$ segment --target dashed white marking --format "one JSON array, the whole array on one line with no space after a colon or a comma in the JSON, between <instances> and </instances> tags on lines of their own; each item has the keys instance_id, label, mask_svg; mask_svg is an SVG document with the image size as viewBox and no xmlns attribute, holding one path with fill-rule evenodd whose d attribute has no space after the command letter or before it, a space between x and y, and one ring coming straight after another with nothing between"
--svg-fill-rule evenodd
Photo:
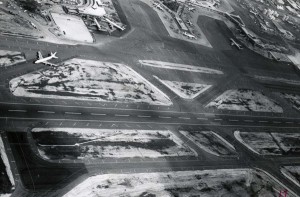
<instances>
[{"instance_id":1,"label":"dashed white marking","mask_svg":"<svg viewBox=\"0 0 300 197\"><path fill-rule=\"evenodd\" d=\"M279 121L273 121L273 123L278 124L282 122Z\"/></svg>"},{"instance_id":2,"label":"dashed white marking","mask_svg":"<svg viewBox=\"0 0 300 197\"><path fill-rule=\"evenodd\" d=\"M244 120L244 122L255 122L252 120Z\"/></svg>"},{"instance_id":3,"label":"dashed white marking","mask_svg":"<svg viewBox=\"0 0 300 197\"><path fill-rule=\"evenodd\" d=\"M98 116L106 116L106 114L101 114L95 113L91 113L91 115Z\"/></svg>"},{"instance_id":4,"label":"dashed white marking","mask_svg":"<svg viewBox=\"0 0 300 197\"><path fill-rule=\"evenodd\" d=\"M45 113L52 114L56 112L51 111L38 111L38 113Z\"/></svg>"},{"instance_id":5,"label":"dashed white marking","mask_svg":"<svg viewBox=\"0 0 300 197\"><path fill-rule=\"evenodd\" d=\"M286 122L286 124L293 124L295 122Z\"/></svg>"},{"instance_id":6,"label":"dashed white marking","mask_svg":"<svg viewBox=\"0 0 300 197\"><path fill-rule=\"evenodd\" d=\"M224 119L214 119L214 121L222 121Z\"/></svg>"},{"instance_id":7,"label":"dashed white marking","mask_svg":"<svg viewBox=\"0 0 300 197\"><path fill-rule=\"evenodd\" d=\"M126 117L131 116L129 115L123 114L125 115L121 114L115 114L115 116L120 117Z\"/></svg>"},{"instance_id":8,"label":"dashed white marking","mask_svg":"<svg viewBox=\"0 0 300 197\"><path fill-rule=\"evenodd\" d=\"M240 120L235 120L229 119L230 122L238 122Z\"/></svg>"},{"instance_id":9,"label":"dashed white marking","mask_svg":"<svg viewBox=\"0 0 300 197\"><path fill-rule=\"evenodd\" d=\"M187 117L178 117L179 119L183 119L187 120L191 118Z\"/></svg>"},{"instance_id":10,"label":"dashed white marking","mask_svg":"<svg viewBox=\"0 0 300 197\"><path fill-rule=\"evenodd\" d=\"M197 118L197 120L208 120L208 118Z\"/></svg>"},{"instance_id":11,"label":"dashed white marking","mask_svg":"<svg viewBox=\"0 0 300 197\"><path fill-rule=\"evenodd\" d=\"M151 116L142 115L138 115L139 118L150 118Z\"/></svg>"},{"instance_id":12,"label":"dashed white marking","mask_svg":"<svg viewBox=\"0 0 300 197\"><path fill-rule=\"evenodd\" d=\"M266 123L270 121L268 121L257 121L260 123Z\"/></svg>"},{"instance_id":13,"label":"dashed white marking","mask_svg":"<svg viewBox=\"0 0 300 197\"><path fill-rule=\"evenodd\" d=\"M65 112L65 114L78 115L82 114L79 112Z\"/></svg>"},{"instance_id":14,"label":"dashed white marking","mask_svg":"<svg viewBox=\"0 0 300 197\"><path fill-rule=\"evenodd\" d=\"M10 112L23 112L23 113L28 111L26 110L7 110Z\"/></svg>"}]
</instances>

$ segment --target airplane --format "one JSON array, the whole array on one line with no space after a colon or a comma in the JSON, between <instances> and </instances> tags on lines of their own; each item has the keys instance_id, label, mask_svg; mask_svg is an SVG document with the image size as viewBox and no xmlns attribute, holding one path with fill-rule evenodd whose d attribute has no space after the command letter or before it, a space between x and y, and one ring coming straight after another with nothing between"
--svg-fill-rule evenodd
<instances>
[{"instance_id":1,"label":"airplane","mask_svg":"<svg viewBox=\"0 0 300 197\"><path fill-rule=\"evenodd\" d=\"M186 36L190 39L197 39L196 36L193 35L189 33L185 32L184 31L183 35Z\"/></svg>"},{"instance_id":2,"label":"airplane","mask_svg":"<svg viewBox=\"0 0 300 197\"><path fill-rule=\"evenodd\" d=\"M231 46L235 45L239 50L243 49L241 45L236 42L233 38L230 38L231 44Z\"/></svg>"},{"instance_id":3,"label":"airplane","mask_svg":"<svg viewBox=\"0 0 300 197\"><path fill-rule=\"evenodd\" d=\"M111 25L122 31L125 30L125 27L119 25L107 18L104 18L105 21Z\"/></svg>"},{"instance_id":4,"label":"airplane","mask_svg":"<svg viewBox=\"0 0 300 197\"><path fill-rule=\"evenodd\" d=\"M153 2L153 6L158 9L163 11L163 9L160 4L161 3L155 2Z\"/></svg>"},{"instance_id":5,"label":"airplane","mask_svg":"<svg viewBox=\"0 0 300 197\"><path fill-rule=\"evenodd\" d=\"M188 11L192 11L191 12L195 11L195 8L193 7L188 7Z\"/></svg>"},{"instance_id":6,"label":"airplane","mask_svg":"<svg viewBox=\"0 0 300 197\"><path fill-rule=\"evenodd\" d=\"M193 23L189 20L188 19L187 23L189 26L193 26Z\"/></svg>"},{"instance_id":7,"label":"airplane","mask_svg":"<svg viewBox=\"0 0 300 197\"><path fill-rule=\"evenodd\" d=\"M50 56L44 58L41 53L40 51L37 52L38 56L38 60L37 60L33 63L37 64L42 63L46 65L53 66L57 66L56 64L48 62L48 60L50 60L54 58L56 59L59 57L56 57L56 53L58 52L53 53L51 52Z\"/></svg>"}]
</instances>

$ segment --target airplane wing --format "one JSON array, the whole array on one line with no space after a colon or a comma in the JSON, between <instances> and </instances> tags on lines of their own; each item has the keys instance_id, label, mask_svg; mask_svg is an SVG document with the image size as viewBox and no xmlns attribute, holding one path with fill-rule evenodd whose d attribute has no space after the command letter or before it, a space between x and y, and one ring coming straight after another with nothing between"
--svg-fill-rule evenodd
<instances>
[{"instance_id":1,"label":"airplane wing","mask_svg":"<svg viewBox=\"0 0 300 197\"><path fill-rule=\"evenodd\" d=\"M40 51L38 51L38 59L43 59L43 57Z\"/></svg>"},{"instance_id":2,"label":"airplane wing","mask_svg":"<svg viewBox=\"0 0 300 197\"><path fill-rule=\"evenodd\" d=\"M45 63L43 64L50 66L57 67L59 65L46 61L42 63Z\"/></svg>"}]
</instances>

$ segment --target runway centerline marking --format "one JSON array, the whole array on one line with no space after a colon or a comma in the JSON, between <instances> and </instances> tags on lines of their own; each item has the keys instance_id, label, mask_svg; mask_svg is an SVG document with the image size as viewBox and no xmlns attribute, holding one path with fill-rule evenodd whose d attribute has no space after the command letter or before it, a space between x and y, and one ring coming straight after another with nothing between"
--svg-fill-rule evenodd
<instances>
[{"instance_id":1,"label":"runway centerline marking","mask_svg":"<svg viewBox=\"0 0 300 197\"><path fill-rule=\"evenodd\" d=\"M142 115L138 115L139 118L150 118L152 116Z\"/></svg>"},{"instance_id":2,"label":"runway centerline marking","mask_svg":"<svg viewBox=\"0 0 300 197\"><path fill-rule=\"evenodd\" d=\"M98 116L106 116L108 114L101 114L95 113L91 113L91 115Z\"/></svg>"},{"instance_id":3,"label":"runway centerline marking","mask_svg":"<svg viewBox=\"0 0 300 197\"><path fill-rule=\"evenodd\" d=\"M24 113L28 111L26 110L7 110L10 112L23 112Z\"/></svg>"},{"instance_id":4,"label":"runway centerline marking","mask_svg":"<svg viewBox=\"0 0 300 197\"><path fill-rule=\"evenodd\" d=\"M45 113L52 114L56 112L51 111L38 111L38 113Z\"/></svg>"},{"instance_id":5,"label":"runway centerline marking","mask_svg":"<svg viewBox=\"0 0 300 197\"><path fill-rule=\"evenodd\" d=\"M192 118L187 117L178 117L179 119L183 119L188 120Z\"/></svg>"},{"instance_id":6,"label":"runway centerline marking","mask_svg":"<svg viewBox=\"0 0 300 197\"><path fill-rule=\"evenodd\" d=\"M120 117L129 117L130 115L123 114L125 115L121 114L115 114L115 116Z\"/></svg>"},{"instance_id":7,"label":"runway centerline marking","mask_svg":"<svg viewBox=\"0 0 300 197\"><path fill-rule=\"evenodd\" d=\"M79 112L65 112L65 114L77 115L81 115L81 113Z\"/></svg>"}]
</instances>

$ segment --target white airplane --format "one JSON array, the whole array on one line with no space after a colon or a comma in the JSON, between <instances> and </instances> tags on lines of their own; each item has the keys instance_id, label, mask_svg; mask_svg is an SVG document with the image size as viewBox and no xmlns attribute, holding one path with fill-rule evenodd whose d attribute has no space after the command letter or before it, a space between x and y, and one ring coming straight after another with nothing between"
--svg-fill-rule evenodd
<instances>
[{"instance_id":1,"label":"white airplane","mask_svg":"<svg viewBox=\"0 0 300 197\"><path fill-rule=\"evenodd\" d=\"M53 66L57 66L56 64L48 62L48 60L50 60L54 58L56 59L59 57L56 57L56 53L58 52L52 53L51 51L51 55L47 57L44 58L41 53L42 52L38 51L38 60L37 60L33 63L37 64L42 63L46 65Z\"/></svg>"},{"instance_id":2,"label":"white airplane","mask_svg":"<svg viewBox=\"0 0 300 197\"><path fill-rule=\"evenodd\" d=\"M185 32L182 34L190 39L197 39L196 36L193 35L189 33Z\"/></svg>"},{"instance_id":3,"label":"white airplane","mask_svg":"<svg viewBox=\"0 0 300 197\"><path fill-rule=\"evenodd\" d=\"M193 26L193 23L189 20L188 19L187 23L189 26Z\"/></svg>"},{"instance_id":4,"label":"white airplane","mask_svg":"<svg viewBox=\"0 0 300 197\"><path fill-rule=\"evenodd\" d=\"M241 45L236 42L233 38L230 38L231 44L232 47L233 45L237 47L239 50L243 49Z\"/></svg>"},{"instance_id":5,"label":"white airplane","mask_svg":"<svg viewBox=\"0 0 300 197\"><path fill-rule=\"evenodd\" d=\"M161 3L155 2L154 1L153 6L158 9L163 11L163 9L160 4Z\"/></svg>"},{"instance_id":6,"label":"white airplane","mask_svg":"<svg viewBox=\"0 0 300 197\"><path fill-rule=\"evenodd\" d=\"M106 22L113 26L122 31L125 30L125 27L119 25L107 18L104 18Z\"/></svg>"},{"instance_id":7,"label":"white airplane","mask_svg":"<svg viewBox=\"0 0 300 197\"><path fill-rule=\"evenodd\" d=\"M195 11L195 8L193 7L188 7L188 11L192 11L191 12Z\"/></svg>"}]
</instances>

